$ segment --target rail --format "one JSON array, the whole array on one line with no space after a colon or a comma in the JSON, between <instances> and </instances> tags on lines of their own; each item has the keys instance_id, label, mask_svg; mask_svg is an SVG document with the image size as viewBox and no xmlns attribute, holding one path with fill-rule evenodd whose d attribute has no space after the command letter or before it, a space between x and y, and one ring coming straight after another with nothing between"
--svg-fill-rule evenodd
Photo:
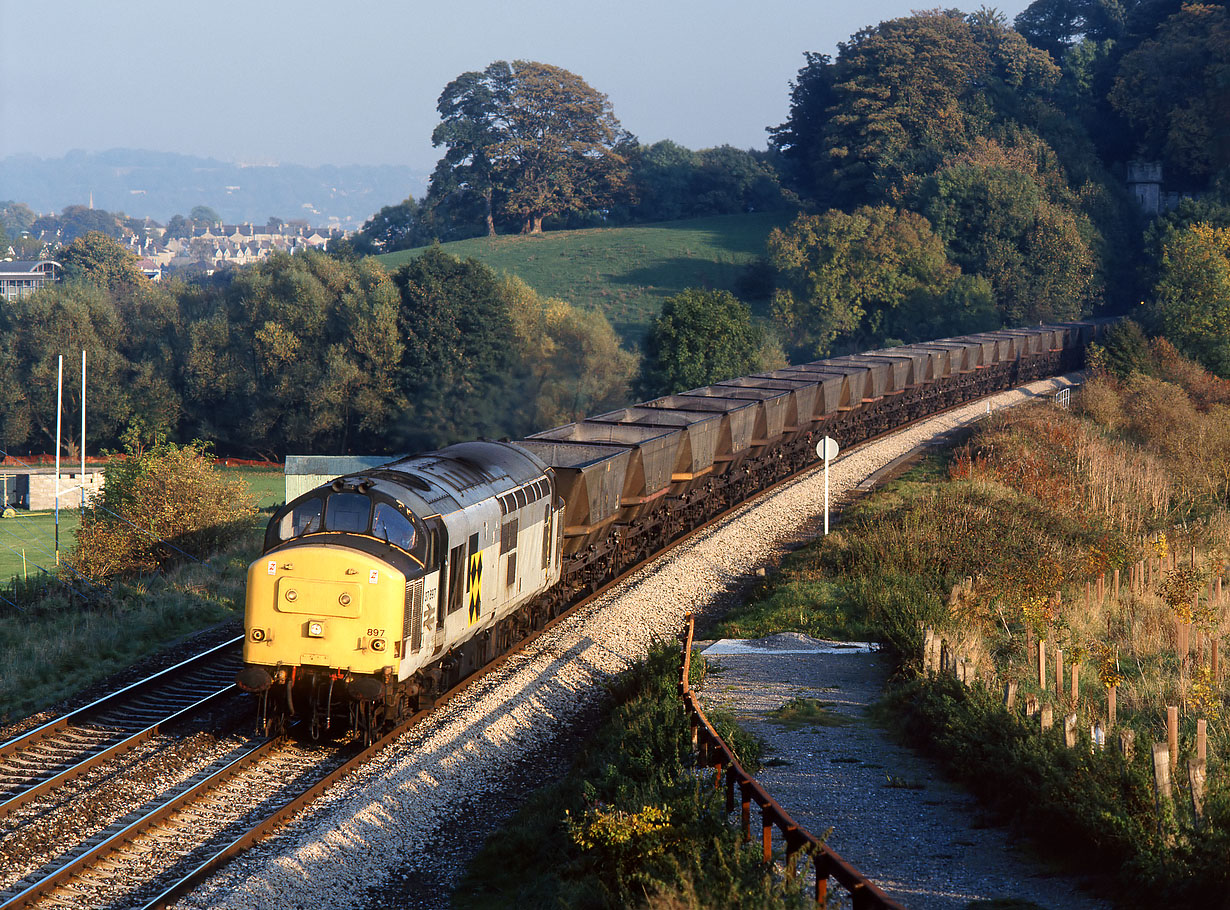
<instances>
[{"instance_id":1,"label":"rail","mask_svg":"<svg viewBox=\"0 0 1230 910\"><path fill-rule=\"evenodd\" d=\"M820 907L826 906L829 878L833 878L849 893L855 910L904 910L901 904L893 900L833 850L793 819L736 760L730 749L715 731L690 687L691 654L694 631L694 616L688 613L684 633L680 688L680 694L688 711L693 741L697 754L697 766L715 770L714 789L720 788L725 782L727 815L735 811L735 787L740 793L741 825L744 844L751 842L751 803L760 808L763 857L766 864L773 860L773 828L777 829L785 846L787 876L795 876L800 853L811 856L815 871L815 902Z\"/></svg>"}]
</instances>

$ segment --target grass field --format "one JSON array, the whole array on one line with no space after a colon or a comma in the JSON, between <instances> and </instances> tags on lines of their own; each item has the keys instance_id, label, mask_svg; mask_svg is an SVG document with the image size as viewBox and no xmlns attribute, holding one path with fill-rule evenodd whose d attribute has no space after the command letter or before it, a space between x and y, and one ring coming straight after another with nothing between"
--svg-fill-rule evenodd
<instances>
[{"instance_id":1,"label":"grass field","mask_svg":"<svg viewBox=\"0 0 1230 910\"><path fill-rule=\"evenodd\" d=\"M500 273L516 274L541 294L566 300L577 306L593 306L602 310L625 342L638 342L666 298L687 288L733 289L738 276L749 263L764 254L766 238L772 228L789 222L788 213L767 213L698 219L643 226L476 238L442 245L444 250L460 258L475 258ZM423 252L420 248L394 252L377 258L391 271Z\"/></svg>"},{"instance_id":2,"label":"grass field","mask_svg":"<svg viewBox=\"0 0 1230 910\"><path fill-rule=\"evenodd\" d=\"M23 575L23 571L32 576L43 570L54 571L55 561L55 516L53 511L35 511L15 510L15 518L0 519L0 579ZM224 476L242 476L256 495L258 508L265 509L281 504L284 500L284 483L282 471L274 469L220 468ZM77 528L80 523L79 508L62 506L60 512L60 551L62 557L75 546Z\"/></svg>"}]
</instances>

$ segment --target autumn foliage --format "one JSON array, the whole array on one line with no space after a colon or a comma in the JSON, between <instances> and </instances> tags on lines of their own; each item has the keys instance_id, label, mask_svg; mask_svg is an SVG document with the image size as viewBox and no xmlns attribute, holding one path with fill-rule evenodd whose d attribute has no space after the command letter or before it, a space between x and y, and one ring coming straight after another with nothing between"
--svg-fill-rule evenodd
<instances>
[{"instance_id":1,"label":"autumn foliage","mask_svg":"<svg viewBox=\"0 0 1230 910\"><path fill-rule=\"evenodd\" d=\"M127 458L108 465L102 497L87 509L69 562L76 571L95 579L150 572L181 561L204 558L234 537L256 511L245 481L226 479L219 474L203 443L180 446L165 442L143 452L131 452Z\"/></svg>"}]
</instances>

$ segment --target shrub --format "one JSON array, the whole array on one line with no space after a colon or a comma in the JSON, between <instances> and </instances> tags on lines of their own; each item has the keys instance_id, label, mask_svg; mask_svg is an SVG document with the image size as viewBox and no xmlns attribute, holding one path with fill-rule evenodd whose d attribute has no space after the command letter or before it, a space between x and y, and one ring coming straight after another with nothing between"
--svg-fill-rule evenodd
<instances>
[{"instance_id":1,"label":"shrub","mask_svg":"<svg viewBox=\"0 0 1230 910\"><path fill-rule=\"evenodd\" d=\"M255 511L252 497L243 479L226 479L216 471L206 445L196 442L183 446L163 442L144 452L130 451L128 457L107 465L103 494L85 512L69 562L75 570L94 579L155 571L190 557L211 553L235 538Z\"/></svg>"}]
</instances>

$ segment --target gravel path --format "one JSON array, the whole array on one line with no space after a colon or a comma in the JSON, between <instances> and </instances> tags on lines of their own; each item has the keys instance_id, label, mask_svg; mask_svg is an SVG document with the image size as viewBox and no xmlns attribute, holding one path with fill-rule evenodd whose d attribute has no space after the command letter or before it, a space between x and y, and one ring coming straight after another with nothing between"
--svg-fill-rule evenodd
<instances>
[{"instance_id":1,"label":"gravel path","mask_svg":"<svg viewBox=\"0 0 1230 910\"><path fill-rule=\"evenodd\" d=\"M1052 873L1039 861L1030 862L1029 847L986 820L973 796L945 781L933 763L902 747L866 717L867 709L881 696L890 666L879 653L857 650L838 651L804 635L789 633L770 637L734 653L721 641L704 651L712 670L699 694L704 705L728 709L746 729L767 741L766 766L756 777L793 818L817 836L832 828L826 843L910 910L963 910L973 900L1017 899L1055 910L1091 910L1112 906L1080 891L1077 881ZM794 729L773 720L769 714L794 698L817 699L834 717L834 725L802 725Z\"/></svg>"},{"instance_id":2,"label":"gravel path","mask_svg":"<svg viewBox=\"0 0 1230 910\"><path fill-rule=\"evenodd\" d=\"M443 908L465 862L523 795L521 776L529 766L547 778L566 763L559 746L592 716L602 693L601 683L644 655L654 641L674 641L686 612L721 613L749 573L776 560L788 543L806 534L823 499L823 472L816 471L739 510L727 521L674 550L563 623L431 717L272 838L242 856L179 904L184 907L287 908L389 905L389 887L405 888L398 905ZM839 457L829 469L834 504L867 478L917 446L980 417L988 409L985 400L928 420L878 443ZM1072 383L1062 379L1041 382L991 399L994 407L1015 404ZM900 819L900 831L918 823L916 813Z\"/></svg>"}]
</instances>

